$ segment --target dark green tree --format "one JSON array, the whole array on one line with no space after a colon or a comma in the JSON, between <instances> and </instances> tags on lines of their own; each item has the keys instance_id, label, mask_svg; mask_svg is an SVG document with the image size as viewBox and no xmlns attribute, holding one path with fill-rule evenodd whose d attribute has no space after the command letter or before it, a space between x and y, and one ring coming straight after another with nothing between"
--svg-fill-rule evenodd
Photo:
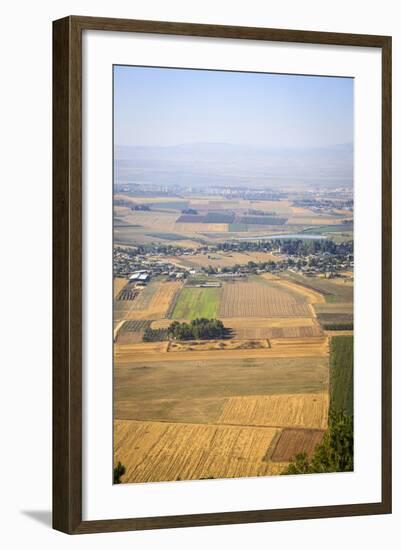
<instances>
[{"instance_id":1,"label":"dark green tree","mask_svg":"<svg viewBox=\"0 0 401 550\"><path fill-rule=\"evenodd\" d=\"M329 427L324 436L321 444L316 446L314 453L310 461L305 453L299 453L283 473L283 475L314 473L342 472L353 471L353 417L345 415L343 411L337 412L331 411L329 417Z\"/></svg>"},{"instance_id":2,"label":"dark green tree","mask_svg":"<svg viewBox=\"0 0 401 550\"><path fill-rule=\"evenodd\" d=\"M113 474L113 483L116 484L120 484L121 482L121 477L125 474L126 470L125 466L119 461L117 465L117 466L114 467Z\"/></svg>"}]
</instances>

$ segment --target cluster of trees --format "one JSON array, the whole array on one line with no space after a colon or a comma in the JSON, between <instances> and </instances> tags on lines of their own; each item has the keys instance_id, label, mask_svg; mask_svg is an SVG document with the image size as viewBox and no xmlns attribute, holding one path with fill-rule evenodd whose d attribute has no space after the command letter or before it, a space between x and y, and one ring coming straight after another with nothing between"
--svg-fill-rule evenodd
<instances>
[{"instance_id":1,"label":"cluster of trees","mask_svg":"<svg viewBox=\"0 0 401 550\"><path fill-rule=\"evenodd\" d=\"M151 210L149 205L143 204L137 204L127 200L123 199L114 199L113 203L114 203L115 206L122 206L130 208L131 210L142 211L149 211Z\"/></svg>"},{"instance_id":2,"label":"cluster of trees","mask_svg":"<svg viewBox=\"0 0 401 550\"><path fill-rule=\"evenodd\" d=\"M225 266L221 268L221 273L236 273L242 271L248 273L256 272L258 270L270 270L274 271L277 267L277 263L271 260L264 262L259 262L249 261L246 265L237 264L230 266ZM210 265L203 270L210 275L218 273L217 269Z\"/></svg>"},{"instance_id":3,"label":"cluster of trees","mask_svg":"<svg viewBox=\"0 0 401 550\"><path fill-rule=\"evenodd\" d=\"M183 213L181 214L197 215L198 213L199 212L195 209L191 208L186 208L181 211Z\"/></svg>"},{"instance_id":4,"label":"cluster of trees","mask_svg":"<svg viewBox=\"0 0 401 550\"><path fill-rule=\"evenodd\" d=\"M353 416L346 415L343 411L337 412L331 411L329 417L329 427L324 436L322 443L316 447L313 456L309 460L306 453L300 453L296 455L294 460L289 465L282 475L286 475L316 473L341 472L353 471L353 444L354 440L353 433Z\"/></svg>"},{"instance_id":5,"label":"cluster of trees","mask_svg":"<svg viewBox=\"0 0 401 550\"><path fill-rule=\"evenodd\" d=\"M353 241L344 242L337 244L333 241L328 239L316 240L287 240L286 239L275 241L280 247L281 252L289 255L306 256L316 254L328 253L339 256L343 256L353 254Z\"/></svg>"},{"instance_id":6,"label":"cluster of trees","mask_svg":"<svg viewBox=\"0 0 401 550\"><path fill-rule=\"evenodd\" d=\"M132 209L130 210L141 211L150 211L151 209L149 205L143 204L136 204L130 208Z\"/></svg>"},{"instance_id":7,"label":"cluster of trees","mask_svg":"<svg viewBox=\"0 0 401 550\"><path fill-rule=\"evenodd\" d=\"M277 241L273 242L274 241L264 241L251 241L229 242L225 242L216 244L216 249L226 252L233 251L231 252L254 251L263 251L268 252L274 249L278 249Z\"/></svg>"},{"instance_id":8,"label":"cluster of trees","mask_svg":"<svg viewBox=\"0 0 401 550\"><path fill-rule=\"evenodd\" d=\"M198 318L198 319L193 320L189 323L175 321L171 323L168 329L168 336L173 339L180 340L192 340L219 339L224 338L226 331L223 323L217 319Z\"/></svg>"},{"instance_id":9,"label":"cluster of trees","mask_svg":"<svg viewBox=\"0 0 401 550\"><path fill-rule=\"evenodd\" d=\"M299 207L316 207L323 208L321 207L337 209L348 208L353 208L354 203L353 199L348 199L340 201L336 198L335 200L325 199L306 199L298 200L294 201L293 205Z\"/></svg>"}]
</instances>

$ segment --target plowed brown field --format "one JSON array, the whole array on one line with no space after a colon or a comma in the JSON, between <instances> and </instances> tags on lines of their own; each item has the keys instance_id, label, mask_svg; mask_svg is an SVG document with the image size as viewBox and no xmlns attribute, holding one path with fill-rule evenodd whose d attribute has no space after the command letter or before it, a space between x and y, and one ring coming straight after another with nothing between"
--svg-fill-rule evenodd
<instances>
[{"instance_id":1,"label":"plowed brown field","mask_svg":"<svg viewBox=\"0 0 401 550\"><path fill-rule=\"evenodd\" d=\"M323 438L324 432L323 430L300 429L284 429L278 437L277 443L271 455L271 460L281 462L292 460L296 454L305 452L310 458L312 455L317 444L320 444Z\"/></svg>"}]
</instances>

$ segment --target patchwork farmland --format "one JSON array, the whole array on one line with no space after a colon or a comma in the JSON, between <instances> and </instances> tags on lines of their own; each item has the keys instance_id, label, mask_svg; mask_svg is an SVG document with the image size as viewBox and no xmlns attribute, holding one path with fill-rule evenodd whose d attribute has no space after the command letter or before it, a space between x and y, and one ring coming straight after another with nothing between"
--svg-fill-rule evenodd
<instances>
[{"instance_id":1,"label":"patchwork farmland","mask_svg":"<svg viewBox=\"0 0 401 550\"><path fill-rule=\"evenodd\" d=\"M349 226L338 222L348 217L348 211L322 215L306 207L294 206L292 200L222 199L217 196L183 197L131 196L122 194L115 197L122 202L115 207L115 244L129 247L140 246L144 271L151 271L148 265L157 265L157 273L142 284L131 281L126 273L114 279L114 373L113 398L114 420L114 462L120 462L127 468L121 483L138 483L163 481L280 475L298 452L312 455L327 429L330 410L343 408L352 413L353 382L351 358L352 341L336 336L353 328L353 284L350 276L343 278L307 277L288 269L272 273L268 264L286 260L286 255L279 250L212 247L215 243L238 242L246 235L253 239L287 230L314 233L322 227L326 231L348 230ZM219 338L181 339L172 336L169 328L173 322L188 324L200 318L220 320L225 327ZM249 264L266 266L249 273L235 267ZM153 250L148 258L143 251L147 246Z\"/></svg>"}]
</instances>

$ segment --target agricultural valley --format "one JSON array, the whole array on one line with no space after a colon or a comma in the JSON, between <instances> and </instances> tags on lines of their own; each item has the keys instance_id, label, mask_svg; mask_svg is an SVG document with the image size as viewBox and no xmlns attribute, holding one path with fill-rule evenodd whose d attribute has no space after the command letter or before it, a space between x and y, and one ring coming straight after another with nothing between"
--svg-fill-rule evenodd
<instances>
[{"instance_id":1,"label":"agricultural valley","mask_svg":"<svg viewBox=\"0 0 401 550\"><path fill-rule=\"evenodd\" d=\"M113 291L114 295L114 463L124 465L121 483L137 483L280 475L299 452L311 457L328 429L331 411L353 412L353 201L350 189L294 190L289 188L277 190L173 187L167 191L162 185L115 184L114 207Z\"/></svg>"}]
</instances>

